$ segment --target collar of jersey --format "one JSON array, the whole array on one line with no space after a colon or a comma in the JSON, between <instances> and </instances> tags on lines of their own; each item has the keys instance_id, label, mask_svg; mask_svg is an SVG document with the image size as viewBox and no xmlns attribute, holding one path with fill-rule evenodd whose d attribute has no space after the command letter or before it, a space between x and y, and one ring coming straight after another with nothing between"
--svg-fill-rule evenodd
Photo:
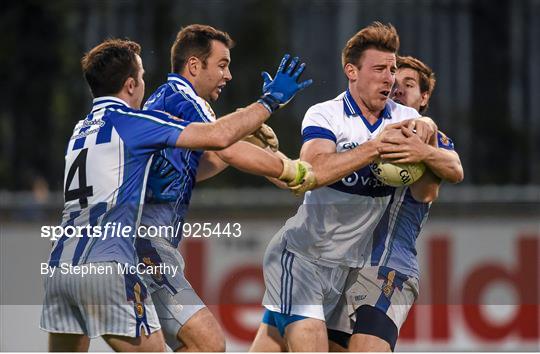
<instances>
[{"instance_id":1,"label":"collar of jersey","mask_svg":"<svg viewBox=\"0 0 540 354\"><path fill-rule=\"evenodd\" d=\"M169 73L167 79L168 82L174 82L180 84L181 86L188 87L192 89L194 94L198 96L191 82L181 75L174 73Z\"/></svg>"},{"instance_id":2,"label":"collar of jersey","mask_svg":"<svg viewBox=\"0 0 540 354\"><path fill-rule=\"evenodd\" d=\"M113 106L124 106L129 107L129 106L126 102L119 98L112 96L102 96L104 97L99 97L94 99L93 102L92 113L93 113L98 110L108 107Z\"/></svg>"},{"instance_id":3,"label":"collar of jersey","mask_svg":"<svg viewBox=\"0 0 540 354\"><path fill-rule=\"evenodd\" d=\"M351 92L347 89L343 100L345 113L350 117L359 116L362 120L365 125L372 133L378 128L383 120L379 118L387 119L391 119L390 109L387 103L380 115L378 120L373 124L368 121L362 113L360 108L355 101L350 93Z\"/></svg>"}]
</instances>

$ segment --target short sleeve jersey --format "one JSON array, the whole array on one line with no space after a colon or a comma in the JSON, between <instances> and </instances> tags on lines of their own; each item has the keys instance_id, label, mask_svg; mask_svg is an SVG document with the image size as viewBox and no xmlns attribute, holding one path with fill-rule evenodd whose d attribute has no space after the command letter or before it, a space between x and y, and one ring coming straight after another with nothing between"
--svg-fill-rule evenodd
<instances>
[{"instance_id":1,"label":"short sleeve jersey","mask_svg":"<svg viewBox=\"0 0 540 354\"><path fill-rule=\"evenodd\" d=\"M306 193L304 200L296 215L287 221L280 234L286 239L288 249L319 263L332 266L337 264L353 267L358 267L365 263L368 256L368 248L374 229L384 213L394 189L379 182L372 173L368 165L335 183ZM332 100L317 104L307 110L302 125L302 136L304 142L314 139L327 139L336 143L336 152L340 153L354 148L374 138L388 125L420 116L416 110L388 100L378 120L372 125L365 117L348 90Z\"/></svg>"},{"instance_id":2,"label":"short sleeve jersey","mask_svg":"<svg viewBox=\"0 0 540 354\"><path fill-rule=\"evenodd\" d=\"M134 242L144 199L146 181L153 153L169 146L174 146L184 127L189 124L162 112L139 110L133 109L120 99L108 96L94 99L92 110L85 119L77 123L67 146L65 158L64 192L65 200L62 223L66 230L61 238L55 241L51 252L49 264L53 267L65 262L74 265L92 262L116 261L120 263L136 263ZM73 233L76 227L81 227L79 233Z\"/></svg>"}]
</instances>

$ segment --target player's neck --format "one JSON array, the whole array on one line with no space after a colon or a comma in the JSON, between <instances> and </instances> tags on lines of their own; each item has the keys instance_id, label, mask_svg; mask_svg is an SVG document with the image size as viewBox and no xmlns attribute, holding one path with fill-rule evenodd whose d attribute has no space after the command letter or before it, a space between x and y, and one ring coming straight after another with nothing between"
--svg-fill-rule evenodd
<instances>
[{"instance_id":1,"label":"player's neck","mask_svg":"<svg viewBox=\"0 0 540 354\"><path fill-rule=\"evenodd\" d=\"M128 104L129 107L135 109L140 109L140 103L139 106L133 96L123 91L121 91L118 93L110 96L112 96L118 98Z\"/></svg>"},{"instance_id":2,"label":"player's neck","mask_svg":"<svg viewBox=\"0 0 540 354\"><path fill-rule=\"evenodd\" d=\"M369 108L361 98L359 94L353 90L350 90L351 95L356 103L360 109L362 114L370 124L375 124L379 118L381 114L382 110L374 110Z\"/></svg>"},{"instance_id":3,"label":"player's neck","mask_svg":"<svg viewBox=\"0 0 540 354\"><path fill-rule=\"evenodd\" d=\"M186 70L183 71L177 74L180 75L189 82L195 92L198 96L203 98L205 98L200 95L201 89L198 84L195 76L193 76Z\"/></svg>"}]
</instances>

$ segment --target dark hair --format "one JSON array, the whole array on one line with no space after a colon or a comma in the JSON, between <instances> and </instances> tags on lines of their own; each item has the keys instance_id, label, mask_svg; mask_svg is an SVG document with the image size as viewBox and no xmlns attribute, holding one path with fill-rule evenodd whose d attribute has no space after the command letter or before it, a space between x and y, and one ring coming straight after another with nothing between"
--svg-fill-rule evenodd
<instances>
[{"instance_id":1,"label":"dark hair","mask_svg":"<svg viewBox=\"0 0 540 354\"><path fill-rule=\"evenodd\" d=\"M353 37L349 39L345 47L342 52L342 63L344 67L348 62L354 65L358 65L364 51L371 48L392 53L397 53L400 43L398 34L394 26L390 24L386 25L379 22L374 22L356 33Z\"/></svg>"},{"instance_id":2,"label":"dark hair","mask_svg":"<svg viewBox=\"0 0 540 354\"><path fill-rule=\"evenodd\" d=\"M214 40L221 42L230 49L234 46L234 42L226 32L220 31L208 25L193 24L181 29L176 38L171 50L171 66L172 72L179 73L183 70L189 58L194 56L201 60L204 66L206 66L206 61L211 54L212 42Z\"/></svg>"},{"instance_id":3,"label":"dark hair","mask_svg":"<svg viewBox=\"0 0 540 354\"><path fill-rule=\"evenodd\" d=\"M416 71L419 76L419 82L420 92L423 93L427 92L430 98L435 86L436 80L435 75L432 69L421 61L415 58L410 56L404 57L397 57L397 65L398 69L403 68L409 68ZM428 99L428 103L420 108L420 113L424 112L428 107L429 101Z\"/></svg>"},{"instance_id":4,"label":"dark hair","mask_svg":"<svg viewBox=\"0 0 540 354\"><path fill-rule=\"evenodd\" d=\"M82 71L94 97L116 94L121 90L126 80L130 77L134 78L137 84L137 75L140 68L135 55L140 55L141 49L140 45L132 41L119 39L108 39L90 50L89 52L84 55L81 61Z\"/></svg>"}]
</instances>

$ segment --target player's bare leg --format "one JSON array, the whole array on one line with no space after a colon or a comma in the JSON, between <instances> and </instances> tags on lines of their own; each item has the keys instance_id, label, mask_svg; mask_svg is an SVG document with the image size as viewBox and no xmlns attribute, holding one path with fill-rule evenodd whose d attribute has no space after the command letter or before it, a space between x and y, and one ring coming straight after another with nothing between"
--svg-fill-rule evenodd
<instances>
[{"instance_id":1,"label":"player's bare leg","mask_svg":"<svg viewBox=\"0 0 540 354\"><path fill-rule=\"evenodd\" d=\"M349 345L349 351L354 352L391 352L390 344L386 341L378 337L372 335L357 333L352 335Z\"/></svg>"},{"instance_id":2,"label":"player's bare leg","mask_svg":"<svg viewBox=\"0 0 540 354\"><path fill-rule=\"evenodd\" d=\"M284 340L281 336L278 329L265 323L261 323L258 330L255 338L248 352L286 352L287 348L286 344Z\"/></svg>"},{"instance_id":3,"label":"player's bare leg","mask_svg":"<svg viewBox=\"0 0 540 354\"><path fill-rule=\"evenodd\" d=\"M225 336L220 326L215 318L208 308L203 308L198 311L182 326L177 335L178 338L184 345L175 351L190 352L224 352L226 348L225 343Z\"/></svg>"},{"instance_id":4,"label":"player's bare leg","mask_svg":"<svg viewBox=\"0 0 540 354\"><path fill-rule=\"evenodd\" d=\"M49 333L49 345L48 352L87 352L89 348L90 341L88 336L80 334Z\"/></svg>"},{"instance_id":5,"label":"player's bare leg","mask_svg":"<svg viewBox=\"0 0 540 354\"><path fill-rule=\"evenodd\" d=\"M347 352L350 351L346 348L335 342L331 340L329 340L329 352Z\"/></svg>"},{"instance_id":6,"label":"player's bare leg","mask_svg":"<svg viewBox=\"0 0 540 354\"><path fill-rule=\"evenodd\" d=\"M117 352L166 352L166 347L163 334L161 330L154 332L149 335L142 334L138 337L132 337L113 335L104 335L103 338L112 349Z\"/></svg>"},{"instance_id":7,"label":"player's bare leg","mask_svg":"<svg viewBox=\"0 0 540 354\"><path fill-rule=\"evenodd\" d=\"M285 329L285 339L288 347L291 352L328 352L329 348L328 344L327 331L325 322L321 320L311 318L307 318L289 324Z\"/></svg>"}]
</instances>

